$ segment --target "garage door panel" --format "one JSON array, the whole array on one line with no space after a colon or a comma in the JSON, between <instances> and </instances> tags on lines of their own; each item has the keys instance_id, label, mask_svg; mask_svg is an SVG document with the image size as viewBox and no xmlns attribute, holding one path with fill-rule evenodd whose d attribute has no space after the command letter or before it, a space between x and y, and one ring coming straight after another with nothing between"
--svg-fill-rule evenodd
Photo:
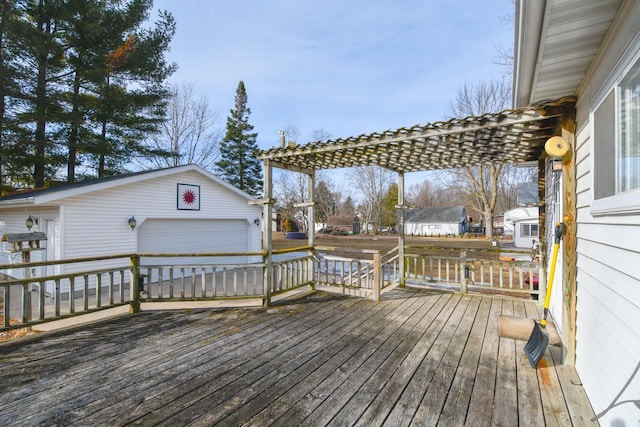
<instances>
[{"instance_id":1,"label":"garage door panel","mask_svg":"<svg viewBox=\"0 0 640 427\"><path fill-rule=\"evenodd\" d=\"M217 220L152 220L145 221L141 226L138 235L138 251L145 253L178 253L247 252L249 247L249 224L244 220L233 219Z\"/></svg>"}]
</instances>

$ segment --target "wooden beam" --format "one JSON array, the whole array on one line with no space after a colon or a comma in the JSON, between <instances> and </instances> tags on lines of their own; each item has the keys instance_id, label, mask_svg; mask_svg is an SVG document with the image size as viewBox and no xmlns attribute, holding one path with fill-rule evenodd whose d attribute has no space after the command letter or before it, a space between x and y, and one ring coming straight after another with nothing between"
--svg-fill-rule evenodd
<instances>
[{"instance_id":1,"label":"wooden beam","mask_svg":"<svg viewBox=\"0 0 640 427\"><path fill-rule=\"evenodd\" d=\"M576 170L575 147L575 111L571 114L565 115L562 125L561 136L568 142L570 149L563 159L563 201L563 220L565 227L563 242L563 303L562 318L563 364L575 366L576 315L577 267L577 235L576 212Z\"/></svg>"},{"instance_id":2,"label":"wooden beam","mask_svg":"<svg viewBox=\"0 0 640 427\"><path fill-rule=\"evenodd\" d=\"M311 173L313 174L308 175L308 200L305 204L307 208L308 224L308 228L307 232L308 236L308 246L313 247L315 243L315 200L314 202L315 194L315 173Z\"/></svg>"},{"instance_id":3,"label":"wooden beam","mask_svg":"<svg viewBox=\"0 0 640 427\"><path fill-rule=\"evenodd\" d=\"M406 283L405 276L405 208L406 210L404 197L405 187L404 173L398 173L398 203L397 207L399 208L398 217L398 266L400 275L399 276L399 286L404 287Z\"/></svg>"},{"instance_id":4,"label":"wooden beam","mask_svg":"<svg viewBox=\"0 0 640 427\"><path fill-rule=\"evenodd\" d=\"M262 198L253 200L249 200L248 203L250 205L271 205L275 204L277 200L273 198L269 197L265 198Z\"/></svg>"},{"instance_id":5,"label":"wooden beam","mask_svg":"<svg viewBox=\"0 0 640 427\"><path fill-rule=\"evenodd\" d=\"M316 206L314 201L308 201L306 202L298 203L294 203L293 206L296 207L307 208ZM310 191L311 193L311 188Z\"/></svg>"},{"instance_id":6,"label":"wooden beam","mask_svg":"<svg viewBox=\"0 0 640 427\"><path fill-rule=\"evenodd\" d=\"M311 175L316 172L312 169L306 168L299 166L289 164L272 160L270 160L271 166L286 170L302 173L307 175ZM265 159L269 159L269 157L261 156Z\"/></svg>"},{"instance_id":7,"label":"wooden beam","mask_svg":"<svg viewBox=\"0 0 640 427\"><path fill-rule=\"evenodd\" d=\"M264 180L263 182L264 200L269 202L263 203L263 225L262 250L267 254L262 258L265 265L263 273L264 283L264 305L268 307L271 303L271 291L273 279L272 256L273 245L272 244L272 204L270 201L276 201L272 197L272 168L270 160L264 160Z\"/></svg>"}]
</instances>

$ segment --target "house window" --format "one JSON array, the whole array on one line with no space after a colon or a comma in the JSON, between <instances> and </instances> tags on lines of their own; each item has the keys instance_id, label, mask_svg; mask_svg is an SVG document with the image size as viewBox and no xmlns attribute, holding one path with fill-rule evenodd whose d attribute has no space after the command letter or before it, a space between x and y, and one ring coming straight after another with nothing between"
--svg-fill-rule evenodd
<instances>
[{"instance_id":1,"label":"house window","mask_svg":"<svg viewBox=\"0 0 640 427\"><path fill-rule=\"evenodd\" d=\"M611 92L595 111L593 117L594 139L595 143L594 150L594 156L596 160L594 164L594 198L598 199L615 194L615 169L613 166L615 162L615 103L614 92Z\"/></svg>"},{"instance_id":2,"label":"house window","mask_svg":"<svg viewBox=\"0 0 640 427\"><path fill-rule=\"evenodd\" d=\"M611 89L593 111L592 116L593 158L592 168L593 174L593 190L594 200L591 211L596 215L613 214L628 214L640 212L640 205L638 197L640 190L640 57L636 56L625 68L620 68L617 78L613 77L609 84Z\"/></svg>"},{"instance_id":3,"label":"house window","mask_svg":"<svg viewBox=\"0 0 640 427\"><path fill-rule=\"evenodd\" d=\"M617 186L618 192L622 192L640 188L640 60L638 60L626 76L622 79L619 89L619 109L620 113L619 126L619 138L616 163L618 167L617 176Z\"/></svg>"},{"instance_id":4,"label":"house window","mask_svg":"<svg viewBox=\"0 0 640 427\"><path fill-rule=\"evenodd\" d=\"M521 224L521 236L524 237L537 237L538 235L538 224Z\"/></svg>"}]
</instances>

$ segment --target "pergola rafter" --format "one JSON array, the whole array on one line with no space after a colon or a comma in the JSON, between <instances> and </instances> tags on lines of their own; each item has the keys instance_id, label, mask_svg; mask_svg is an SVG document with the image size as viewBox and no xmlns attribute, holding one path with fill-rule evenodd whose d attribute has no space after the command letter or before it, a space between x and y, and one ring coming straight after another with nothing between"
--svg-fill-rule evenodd
<instances>
[{"instance_id":1,"label":"pergola rafter","mask_svg":"<svg viewBox=\"0 0 640 427\"><path fill-rule=\"evenodd\" d=\"M404 173L411 172L450 169L499 163L510 163L539 162L542 157L547 139L561 132L564 120L573 114L575 103L574 96L521 108L427 124L320 142L311 143L299 146L285 144L259 153L258 158L263 160L265 169L263 222L265 261L270 266L272 249L272 167L304 173L309 176L310 190L315 186L315 171L320 170L374 165L398 172L399 244L400 284L404 285L404 209ZM309 218L314 218L313 190L306 203ZM309 246L314 247L314 229L310 227ZM265 285L270 286L271 277L266 272ZM266 305L270 300L269 292L265 289Z\"/></svg>"},{"instance_id":2,"label":"pergola rafter","mask_svg":"<svg viewBox=\"0 0 640 427\"><path fill-rule=\"evenodd\" d=\"M554 107L572 103L573 99L558 100L520 109L450 120L380 132L296 146L277 147L261 152L259 158L270 162L280 168L308 172L317 170L376 165L401 173L455 168L500 162L517 163L538 160L542 153L545 141L556 131L563 115L562 110Z\"/></svg>"}]
</instances>

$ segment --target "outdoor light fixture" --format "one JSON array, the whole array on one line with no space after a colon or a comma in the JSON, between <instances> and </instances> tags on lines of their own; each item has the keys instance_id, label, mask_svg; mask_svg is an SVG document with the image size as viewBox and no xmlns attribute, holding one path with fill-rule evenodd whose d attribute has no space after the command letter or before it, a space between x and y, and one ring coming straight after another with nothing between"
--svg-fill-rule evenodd
<instances>
[{"instance_id":1,"label":"outdoor light fixture","mask_svg":"<svg viewBox=\"0 0 640 427\"><path fill-rule=\"evenodd\" d=\"M137 222L134 216L133 216L128 219L128 225L131 227L132 231L134 230L137 224Z\"/></svg>"},{"instance_id":2,"label":"outdoor light fixture","mask_svg":"<svg viewBox=\"0 0 640 427\"><path fill-rule=\"evenodd\" d=\"M30 231L34 224L38 225L38 219L33 217L30 214L29 217L26 219L25 224L29 231Z\"/></svg>"},{"instance_id":3,"label":"outdoor light fixture","mask_svg":"<svg viewBox=\"0 0 640 427\"><path fill-rule=\"evenodd\" d=\"M563 168L563 156L567 153L569 149L569 145L567 141L560 136L553 136L546 141L545 146L545 150L547 154L551 157L552 161L552 168L553 172L561 172Z\"/></svg>"},{"instance_id":4,"label":"outdoor light fixture","mask_svg":"<svg viewBox=\"0 0 640 427\"><path fill-rule=\"evenodd\" d=\"M256 217L253 222L254 222L255 225L258 226L260 225L260 218Z\"/></svg>"},{"instance_id":5,"label":"outdoor light fixture","mask_svg":"<svg viewBox=\"0 0 640 427\"><path fill-rule=\"evenodd\" d=\"M555 172L561 172L563 167L563 163L562 158L553 158L552 161L552 171Z\"/></svg>"}]
</instances>

